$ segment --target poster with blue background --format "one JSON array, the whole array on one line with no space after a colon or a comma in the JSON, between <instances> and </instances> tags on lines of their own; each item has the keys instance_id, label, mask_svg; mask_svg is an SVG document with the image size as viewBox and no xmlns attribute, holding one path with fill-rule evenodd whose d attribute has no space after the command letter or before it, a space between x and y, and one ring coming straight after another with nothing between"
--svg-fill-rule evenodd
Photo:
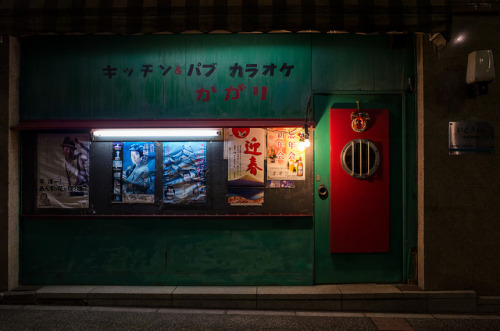
<instances>
[{"instance_id":1,"label":"poster with blue background","mask_svg":"<svg viewBox=\"0 0 500 331\"><path fill-rule=\"evenodd\" d=\"M122 185L122 194L123 202L128 203L154 203L155 177L155 142L123 142L123 162Z\"/></svg>"},{"instance_id":2,"label":"poster with blue background","mask_svg":"<svg viewBox=\"0 0 500 331\"><path fill-rule=\"evenodd\" d=\"M170 204L181 204L202 203L206 203L206 142L164 142L163 147L163 202Z\"/></svg>"}]
</instances>

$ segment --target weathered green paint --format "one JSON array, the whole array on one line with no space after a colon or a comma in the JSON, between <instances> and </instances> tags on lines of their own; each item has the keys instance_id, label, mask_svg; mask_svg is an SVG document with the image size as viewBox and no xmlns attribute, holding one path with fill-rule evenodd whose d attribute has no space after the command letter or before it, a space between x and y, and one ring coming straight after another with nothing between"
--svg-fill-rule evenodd
<instances>
[{"instance_id":1,"label":"weathered green paint","mask_svg":"<svg viewBox=\"0 0 500 331\"><path fill-rule=\"evenodd\" d=\"M211 285L234 284L277 284L304 285L312 283L313 244L312 217L297 218L193 219L38 219L22 218L22 230L21 259L22 263L21 278L23 284L106 284L185 285L202 284Z\"/></svg>"},{"instance_id":2,"label":"weathered green paint","mask_svg":"<svg viewBox=\"0 0 500 331\"><path fill-rule=\"evenodd\" d=\"M309 35L242 35L158 36L55 37L23 39L23 116L25 120L48 119L121 119L125 118L138 119L272 118L301 118L309 95L311 74L311 42ZM269 73L265 76L263 66L275 64L274 77ZM238 72L231 78L232 68L237 63L242 69L242 77L238 77ZM288 77L280 70L284 64L294 66ZM116 70L111 79L103 74L108 65ZM256 64L258 71L254 77L250 77L252 73L246 64ZM215 71L206 77L211 68L203 68L204 65L215 65ZM206 89L199 101L197 90ZM140 71L147 69L142 65L151 65L152 72ZM163 76L169 65L171 70ZM187 75L193 64L191 76ZM203 101L209 94L211 100ZM259 94L254 95L254 86ZM262 101L264 87L266 95ZM199 68L201 75L196 75Z\"/></svg>"},{"instance_id":3,"label":"weathered green paint","mask_svg":"<svg viewBox=\"0 0 500 331\"><path fill-rule=\"evenodd\" d=\"M381 35L377 36L343 35L337 36L333 35L313 35L312 44L312 86L313 92L320 93L324 92L329 93L335 91L377 91L400 90L406 87L406 74L411 73L413 69L410 62L410 67L407 62L413 59L411 43L411 37L405 40L407 47L403 49L388 49L385 36Z\"/></svg>"},{"instance_id":4,"label":"weathered green paint","mask_svg":"<svg viewBox=\"0 0 500 331\"><path fill-rule=\"evenodd\" d=\"M322 179L314 184L316 192L321 183L329 183L329 110L335 103L352 105L360 99L362 107L390 108L391 151L407 150L408 208L402 209L402 153L391 154L391 219L391 252L387 254L329 254L329 200L315 199L315 217L287 218L262 217L221 219L145 218L21 218L21 283L26 284L98 284L233 285L256 284L304 285L316 283L349 282L402 281L404 269L409 273L408 253L416 239L416 211L413 197L415 173L414 99L412 95L401 96L407 77L413 74L412 45L409 37L406 49L387 49L385 36L328 35L293 35L108 36L23 38L22 109L23 120L50 119L120 119L281 118L304 118L308 96L312 94L317 127L315 131L315 172ZM164 65L180 64L184 70L191 64L217 62L219 70L208 78L199 77L192 80L185 75L175 75L171 69L169 79L138 76L131 80L122 72L119 77L111 79L102 76L102 69L109 64L122 68L134 68L134 74L141 74L140 67L147 63L158 65L168 60ZM289 80L261 77L234 79L230 78L226 67L239 63L275 64L279 67L284 62L296 65ZM194 90L215 85L217 92L208 102L197 101ZM224 101L225 87L243 84L248 89L241 91L240 99ZM268 95L264 101L252 95L252 86L268 86ZM407 117L407 146L402 146L402 109ZM404 239L409 240L404 253L402 243ZM403 230L405 216L409 221Z\"/></svg>"},{"instance_id":5,"label":"weathered green paint","mask_svg":"<svg viewBox=\"0 0 500 331\"><path fill-rule=\"evenodd\" d=\"M407 49L387 49L385 36L271 35L157 35L149 36L31 37L22 39L22 68L23 120L50 119L149 119L258 118L302 118L310 91L353 90L385 90L400 89ZM230 77L231 69L236 63L242 67L242 77ZM215 65L215 70L209 77L204 76L211 69L200 67L201 75L196 74L197 65ZM264 74L263 65L276 64L273 77ZM246 64L257 64L258 73L252 78ZM283 64L294 66L287 78L280 70ZM202 89L210 91L210 101L201 101L208 96L203 93L199 102L197 91ZM104 75L107 66L117 69L111 79ZM244 90L231 92L227 101L227 89L240 87ZM151 65L152 72L144 72L144 65ZM266 97L262 100L262 88L266 88ZM187 73L194 64L191 76ZM169 65L171 70L163 76ZM258 89L254 96L253 87Z\"/></svg>"},{"instance_id":6,"label":"weathered green paint","mask_svg":"<svg viewBox=\"0 0 500 331\"><path fill-rule=\"evenodd\" d=\"M315 175L320 175L320 180L315 182L316 192L321 184L325 184L329 190L339 189L330 186L329 108L356 107L356 101L360 101L361 108L389 108L390 114L390 245L390 253L352 254L329 254L329 241L330 201L320 199L316 193L315 202L315 283L400 282L411 273L410 247L416 247L416 201L413 193L416 188L416 146L415 133L416 123L414 94L405 92L409 87L407 78L414 77L414 57L411 37L405 40L406 47L402 49L387 49L382 37L368 38L361 36L343 36L327 43L320 36L313 40L313 65L314 108L316 125L315 136ZM403 182L403 172L407 180Z\"/></svg>"}]
</instances>

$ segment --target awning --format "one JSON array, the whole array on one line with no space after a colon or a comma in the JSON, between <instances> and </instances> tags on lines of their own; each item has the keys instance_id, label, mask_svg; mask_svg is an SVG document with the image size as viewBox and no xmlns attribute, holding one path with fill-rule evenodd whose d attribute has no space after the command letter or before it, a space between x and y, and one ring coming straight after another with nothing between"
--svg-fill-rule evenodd
<instances>
[{"instance_id":1,"label":"awning","mask_svg":"<svg viewBox=\"0 0 500 331\"><path fill-rule=\"evenodd\" d=\"M179 33L192 32L228 32L232 33L285 31L294 32L328 32L341 31L361 33L410 32L448 32L451 24L451 0L251 0L9 0L0 0L0 35L11 35L15 36L45 34L98 34L102 33L123 34Z\"/></svg>"}]
</instances>

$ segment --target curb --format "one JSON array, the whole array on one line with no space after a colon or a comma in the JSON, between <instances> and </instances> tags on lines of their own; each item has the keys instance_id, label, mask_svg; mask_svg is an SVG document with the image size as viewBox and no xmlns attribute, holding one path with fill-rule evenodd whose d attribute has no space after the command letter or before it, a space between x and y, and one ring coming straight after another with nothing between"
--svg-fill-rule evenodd
<instances>
[{"instance_id":1,"label":"curb","mask_svg":"<svg viewBox=\"0 0 500 331\"><path fill-rule=\"evenodd\" d=\"M142 307L218 309L267 310L280 310L358 312L432 313L470 313L474 314L495 313L500 314L500 296L478 296L475 291L403 291L392 285L364 284L348 284L341 285L293 286L93 286L45 286L37 288L21 288L0 294L0 303L8 305L62 305L85 306Z\"/></svg>"}]
</instances>

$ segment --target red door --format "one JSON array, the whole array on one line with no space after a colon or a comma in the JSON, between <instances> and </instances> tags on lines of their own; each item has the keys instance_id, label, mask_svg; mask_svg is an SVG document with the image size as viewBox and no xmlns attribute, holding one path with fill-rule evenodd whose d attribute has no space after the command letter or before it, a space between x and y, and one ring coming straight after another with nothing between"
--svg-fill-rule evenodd
<instances>
[{"instance_id":1,"label":"red door","mask_svg":"<svg viewBox=\"0 0 500 331\"><path fill-rule=\"evenodd\" d=\"M357 114L357 109L331 109L330 120L331 154L331 179L330 248L331 253L356 253L389 252L389 113L387 109L363 109L359 112L367 114L366 127L363 132L363 125L353 125L353 113Z\"/></svg>"}]
</instances>

